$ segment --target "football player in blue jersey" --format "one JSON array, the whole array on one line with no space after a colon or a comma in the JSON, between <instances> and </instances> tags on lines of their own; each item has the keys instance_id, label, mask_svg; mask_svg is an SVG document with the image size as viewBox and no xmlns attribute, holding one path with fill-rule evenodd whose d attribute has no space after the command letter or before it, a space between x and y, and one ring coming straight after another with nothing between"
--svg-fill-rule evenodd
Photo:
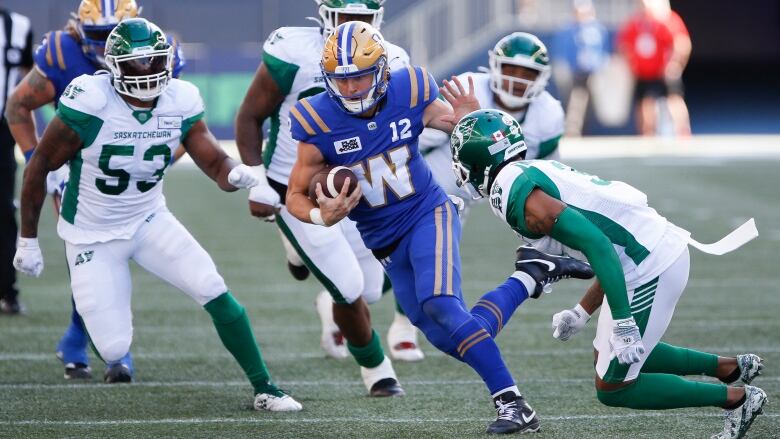
<instances>
[{"instance_id":1,"label":"football player in blue jersey","mask_svg":"<svg viewBox=\"0 0 780 439\"><path fill-rule=\"evenodd\" d=\"M107 37L117 24L124 19L136 17L140 11L135 0L81 0L77 11L63 30L48 32L34 54L34 67L21 82L8 99L5 114L11 132L28 162L39 140L32 111L52 102L55 106L70 81L81 75L107 69L103 56ZM87 353L88 338L81 319L73 306L70 323L56 348L56 356L65 364L65 379L83 379L92 378ZM132 381L133 373L132 357L129 353L122 360L107 365L104 380L109 383ZM56 211L59 212L61 194L68 177L68 167L64 166L58 170L49 174L47 181L47 191L52 195ZM169 42L174 48L174 77L178 77L185 64L179 44L168 36Z\"/></svg>"},{"instance_id":2,"label":"football player in blue jersey","mask_svg":"<svg viewBox=\"0 0 780 439\"><path fill-rule=\"evenodd\" d=\"M545 284L567 276L589 277L593 275L586 264L542 254L532 260L516 261L517 270L500 286L487 294L469 311L465 306L461 292L459 243L461 230L456 207L435 181L418 148L418 137L426 125L450 133L463 115L479 108L470 77L468 93L458 79L445 83L441 90L425 68L410 66L389 72L383 36L369 24L354 21L341 24L325 43L321 63L327 91L301 100L290 109L292 137L299 142L296 162L291 173L286 198L289 212L302 221L330 227L347 216L355 222L365 244L380 261L391 280L398 300L408 317L438 349L468 364L478 373L490 390L498 416L488 429L492 434L539 430L540 420L522 397L493 339L519 305L528 297L539 297ZM358 178L358 187L349 195L346 182L337 198L327 198L317 186L317 206L308 197L309 181L327 165L347 165ZM446 101L438 99L440 90Z\"/></svg>"}]
</instances>

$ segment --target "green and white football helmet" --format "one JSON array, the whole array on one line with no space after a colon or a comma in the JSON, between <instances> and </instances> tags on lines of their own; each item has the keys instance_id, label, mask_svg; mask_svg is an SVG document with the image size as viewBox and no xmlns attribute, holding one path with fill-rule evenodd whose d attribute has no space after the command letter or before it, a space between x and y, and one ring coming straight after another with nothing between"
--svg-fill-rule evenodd
<instances>
[{"instance_id":1,"label":"green and white football helmet","mask_svg":"<svg viewBox=\"0 0 780 439\"><path fill-rule=\"evenodd\" d=\"M163 93L172 77L174 55L172 46L167 42L165 34L158 26L143 18L134 18L121 21L111 32L107 38L105 50L105 60L111 74L114 87L121 94L146 101L151 100Z\"/></svg>"},{"instance_id":2,"label":"green and white football helmet","mask_svg":"<svg viewBox=\"0 0 780 439\"><path fill-rule=\"evenodd\" d=\"M384 11L383 4L385 0L315 0L319 6L318 11L323 29L323 35L326 39L333 33L340 23L339 18L340 15L352 15L369 16L371 20L367 22L372 25L375 29L379 30L381 25Z\"/></svg>"},{"instance_id":3,"label":"green and white football helmet","mask_svg":"<svg viewBox=\"0 0 780 439\"><path fill-rule=\"evenodd\" d=\"M489 52L489 63L490 87L493 92L498 95L503 103L511 107L520 107L529 103L545 89L550 77L549 55L546 47L539 38L531 34L523 32L515 32L501 39ZM537 77L533 80L529 80L503 74L502 66L506 64L519 66L538 71ZM514 92L517 83L525 85L525 90L521 97Z\"/></svg>"},{"instance_id":4,"label":"green and white football helmet","mask_svg":"<svg viewBox=\"0 0 780 439\"><path fill-rule=\"evenodd\" d=\"M508 161L515 160L518 156L523 157L527 148L520 125L514 118L505 112L494 109L482 109L470 113L462 118L458 123L451 134L450 143L453 160L453 168L458 186L469 184L476 190L477 194L470 190L476 199L488 196L490 182L495 176L500 165Z\"/></svg>"}]
</instances>

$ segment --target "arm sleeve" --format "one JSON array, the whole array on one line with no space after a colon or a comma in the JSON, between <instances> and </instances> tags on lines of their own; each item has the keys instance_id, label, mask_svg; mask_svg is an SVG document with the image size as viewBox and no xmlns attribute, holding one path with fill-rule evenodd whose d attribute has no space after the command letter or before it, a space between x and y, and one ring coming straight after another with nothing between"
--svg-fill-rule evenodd
<instances>
[{"instance_id":1,"label":"arm sleeve","mask_svg":"<svg viewBox=\"0 0 780 439\"><path fill-rule=\"evenodd\" d=\"M427 87L423 83L421 86L423 94L423 98L425 98L425 89L427 88L428 92L428 99L424 100L424 106L426 106L432 102L439 97L439 87L435 79L432 74L428 72L426 68L419 68L422 72L422 76L424 76L427 83Z\"/></svg>"},{"instance_id":2,"label":"arm sleeve","mask_svg":"<svg viewBox=\"0 0 780 439\"><path fill-rule=\"evenodd\" d=\"M300 102L297 102L291 109L288 119L290 124L291 137L295 140L300 142L311 143L316 134L310 122L306 119L305 112Z\"/></svg>"},{"instance_id":3,"label":"arm sleeve","mask_svg":"<svg viewBox=\"0 0 780 439\"><path fill-rule=\"evenodd\" d=\"M571 207L566 207L559 216L551 231L550 236L567 246L582 252L586 257L601 284L610 307L613 319L623 319L631 317L624 275L620 261L609 239L592 223L581 214Z\"/></svg>"}]
</instances>

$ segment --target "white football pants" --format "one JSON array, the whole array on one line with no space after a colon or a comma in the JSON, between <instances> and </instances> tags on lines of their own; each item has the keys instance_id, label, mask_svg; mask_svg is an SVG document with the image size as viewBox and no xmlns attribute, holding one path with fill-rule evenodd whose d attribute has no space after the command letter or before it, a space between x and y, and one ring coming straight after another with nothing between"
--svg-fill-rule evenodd
<instances>
[{"instance_id":1,"label":"white football pants","mask_svg":"<svg viewBox=\"0 0 780 439\"><path fill-rule=\"evenodd\" d=\"M690 255L686 247L673 264L655 279L627 292L632 314L639 326L645 351L640 357L640 361L629 366L619 365L617 358L611 358L612 349L609 341L614 324L606 298L603 302L599 317L596 336L592 344L598 352L596 371L599 377L608 382L630 381L636 379L644 363L666 331L673 316L676 305L687 284L690 267Z\"/></svg>"},{"instance_id":2,"label":"white football pants","mask_svg":"<svg viewBox=\"0 0 780 439\"><path fill-rule=\"evenodd\" d=\"M353 221L347 218L330 227L301 222L290 213L283 205L277 217L277 224L314 275L330 293L336 303L352 303L362 296L369 305L381 299L384 279L384 272L381 265L364 243Z\"/></svg>"},{"instance_id":3,"label":"white football pants","mask_svg":"<svg viewBox=\"0 0 780 439\"><path fill-rule=\"evenodd\" d=\"M211 257L169 211L160 211L141 226L132 239L82 245L66 244L66 254L71 276L71 285L77 310L81 316L93 343L102 358L107 362L121 359L129 350L132 339L131 282L129 263L131 259L148 271L187 294L202 306L228 290Z\"/></svg>"}]
</instances>

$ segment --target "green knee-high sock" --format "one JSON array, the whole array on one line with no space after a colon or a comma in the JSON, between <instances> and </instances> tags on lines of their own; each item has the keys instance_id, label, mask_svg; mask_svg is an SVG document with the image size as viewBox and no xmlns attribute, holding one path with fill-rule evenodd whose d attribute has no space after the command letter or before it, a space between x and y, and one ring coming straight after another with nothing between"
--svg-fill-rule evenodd
<instances>
[{"instance_id":1,"label":"green knee-high sock","mask_svg":"<svg viewBox=\"0 0 780 439\"><path fill-rule=\"evenodd\" d=\"M272 384L270 376L261 354L244 307L228 291L204 305L205 310L211 315L214 325L223 344L238 362L253 386L255 393L270 393L275 394L280 391Z\"/></svg>"},{"instance_id":2,"label":"green knee-high sock","mask_svg":"<svg viewBox=\"0 0 780 439\"><path fill-rule=\"evenodd\" d=\"M723 407L727 400L727 386L718 384L689 381L675 375L655 373L640 373L635 382L629 386L613 391L597 391L597 397L604 404L609 406L645 410L654 410L710 406Z\"/></svg>"},{"instance_id":3,"label":"green knee-high sock","mask_svg":"<svg viewBox=\"0 0 780 439\"><path fill-rule=\"evenodd\" d=\"M676 375L695 375L702 374L715 377L719 360L717 355L671 345L664 343L658 343L647 359L641 370L644 373L668 373Z\"/></svg>"},{"instance_id":4,"label":"green knee-high sock","mask_svg":"<svg viewBox=\"0 0 780 439\"><path fill-rule=\"evenodd\" d=\"M373 368L379 366L384 361L385 355L378 336L372 328L372 340L365 346L361 347L357 347L347 342L348 349L359 365L368 368Z\"/></svg>"}]
</instances>

